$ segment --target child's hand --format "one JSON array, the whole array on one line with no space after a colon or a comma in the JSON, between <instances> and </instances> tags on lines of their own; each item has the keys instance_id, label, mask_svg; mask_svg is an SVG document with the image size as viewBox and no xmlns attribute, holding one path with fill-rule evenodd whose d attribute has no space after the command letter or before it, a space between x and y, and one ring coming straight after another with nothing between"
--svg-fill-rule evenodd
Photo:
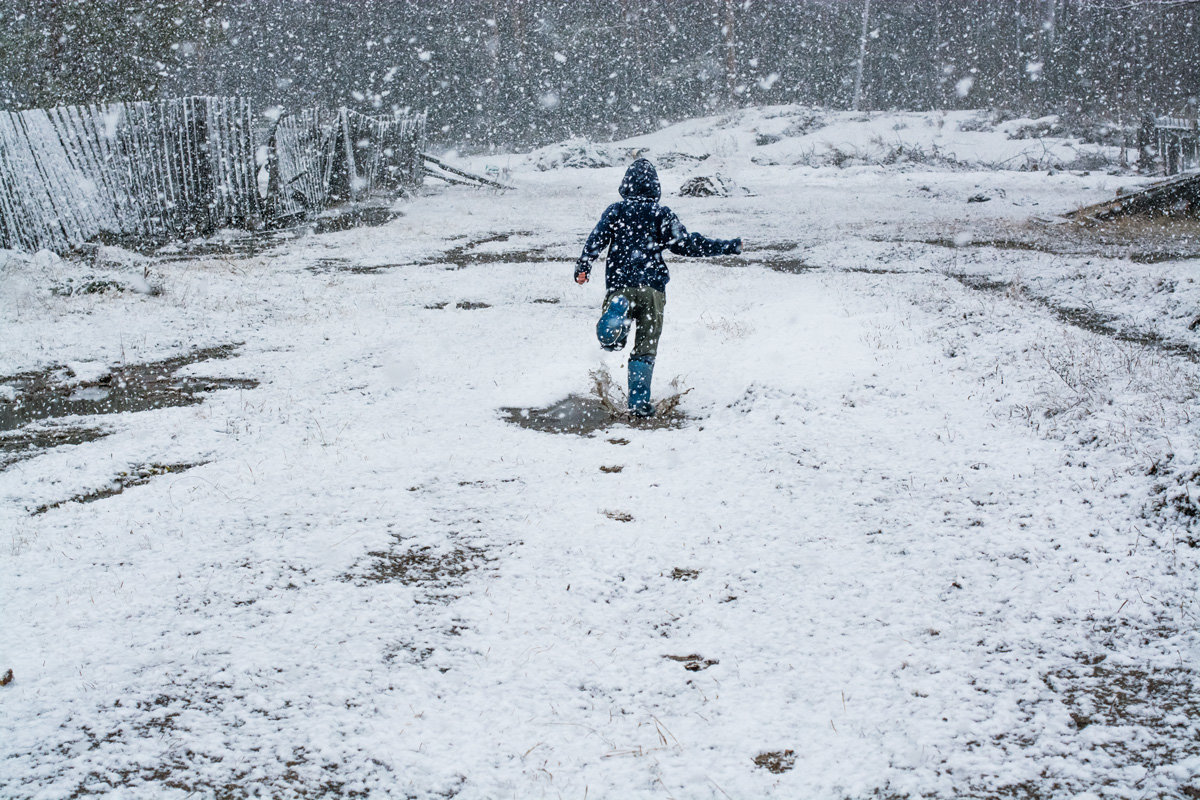
<instances>
[{"instance_id":1,"label":"child's hand","mask_svg":"<svg viewBox=\"0 0 1200 800\"><path fill-rule=\"evenodd\" d=\"M580 285L586 284L589 279L588 273L582 271L575 274L575 279L576 283Z\"/></svg>"}]
</instances>

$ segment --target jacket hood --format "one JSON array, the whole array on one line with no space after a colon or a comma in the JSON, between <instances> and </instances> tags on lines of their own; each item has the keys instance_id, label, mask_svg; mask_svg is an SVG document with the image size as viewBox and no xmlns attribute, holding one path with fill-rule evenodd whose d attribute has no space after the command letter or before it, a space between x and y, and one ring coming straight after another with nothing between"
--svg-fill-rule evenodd
<instances>
[{"instance_id":1,"label":"jacket hood","mask_svg":"<svg viewBox=\"0 0 1200 800\"><path fill-rule=\"evenodd\" d=\"M657 201L661 198L661 185L655 168L649 160L643 158L635 161L630 165L620 185L619 192L622 198L629 199L643 199Z\"/></svg>"}]
</instances>

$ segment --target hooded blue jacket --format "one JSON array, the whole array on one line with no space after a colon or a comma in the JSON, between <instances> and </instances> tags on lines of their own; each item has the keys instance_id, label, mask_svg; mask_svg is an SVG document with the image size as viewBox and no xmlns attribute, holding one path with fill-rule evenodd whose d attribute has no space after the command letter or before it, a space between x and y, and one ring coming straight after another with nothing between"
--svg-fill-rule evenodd
<instances>
[{"instance_id":1,"label":"hooded blue jacket","mask_svg":"<svg viewBox=\"0 0 1200 800\"><path fill-rule=\"evenodd\" d=\"M677 255L696 257L737 254L741 252L741 239L725 240L709 239L697 233L689 234L676 215L668 208L659 204L661 187L655 166L645 159L638 159L629 167L619 188L623 200L609 206L587 239L575 270L576 274L590 274L591 265L605 247L609 247L606 274L606 287L609 292L628 287L648 286L664 292L670 275L661 254L668 249Z\"/></svg>"}]
</instances>

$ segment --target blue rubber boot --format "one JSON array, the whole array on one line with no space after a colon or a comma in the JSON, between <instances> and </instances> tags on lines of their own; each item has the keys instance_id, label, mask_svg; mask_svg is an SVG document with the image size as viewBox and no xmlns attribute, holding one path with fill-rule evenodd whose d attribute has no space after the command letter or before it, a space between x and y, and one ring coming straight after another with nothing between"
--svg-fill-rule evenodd
<instances>
[{"instance_id":1,"label":"blue rubber boot","mask_svg":"<svg viewBox=\"0 0 1200 800\"><path fill-rule=\"evenodd\" d=\"M627 316L630 305L629 300L623 296L617 296L607 304L597 324L596 335L603 349L611 351L619 351L625 346L631 322Z\"/></svg>"},{"instance_id":2,"label":"blue rubber boot","mask_svg":"<svg viewBox=\"0 0 1200 800\"><path fill-rule=\"evenodd\" d=\"M629 359L628 367L629 389L629 412L636 417L653 417L655 413L655 408L650 399L651 394L650 390L654 364L654 356L643 356Z\"/></svg>"}]
</instances>

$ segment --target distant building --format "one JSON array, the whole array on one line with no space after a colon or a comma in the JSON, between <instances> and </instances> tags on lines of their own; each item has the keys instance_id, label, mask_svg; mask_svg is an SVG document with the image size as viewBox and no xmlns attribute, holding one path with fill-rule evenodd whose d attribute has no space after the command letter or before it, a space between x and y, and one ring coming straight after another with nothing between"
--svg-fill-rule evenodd
<instances>
[{"instance_id":1,"label":"distant building","mask_svg":"<svg viewBox=\"0 0 1200 800\"><path fill-rule=\"evenodd\" d=\"M1197 118L1183 118L1162 116L1155 119L1155 136L1159 158L1165 173L1169 175L1200 169L1200 131Z\"/></svg>"}]
</instances>

